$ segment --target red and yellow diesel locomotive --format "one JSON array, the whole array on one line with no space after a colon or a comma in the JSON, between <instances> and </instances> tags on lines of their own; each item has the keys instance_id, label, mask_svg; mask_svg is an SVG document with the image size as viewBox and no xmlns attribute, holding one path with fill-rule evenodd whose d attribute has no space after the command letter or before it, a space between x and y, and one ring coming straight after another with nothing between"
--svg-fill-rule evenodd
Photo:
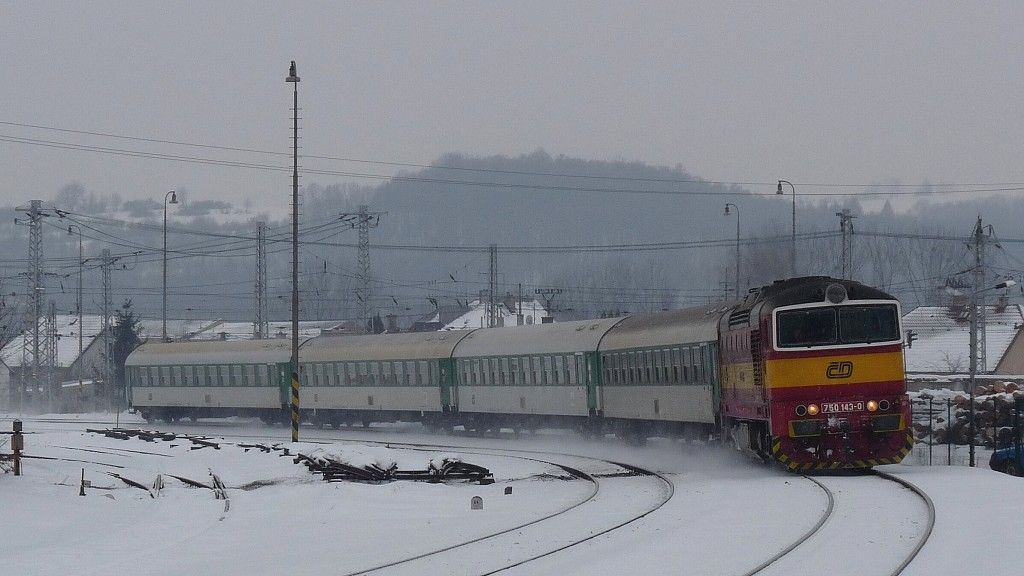
<instances>
[{"instance_id":1,"label":"red and yellow diesel locomotive","mask_svg":"<svg viewBox=\"0 0 1024 576\"><path fill-rule=\"evenodd\" d=\"M793 471L869 467L901 461L914 443L909 430L909 405L906 399L899 302L888 294L853 281L821 277L787 279L752 291L745 300L722 317L719 328L721 357L721 422L735 443L764 457L775 459Z\"/></svg>"}]
</instances>

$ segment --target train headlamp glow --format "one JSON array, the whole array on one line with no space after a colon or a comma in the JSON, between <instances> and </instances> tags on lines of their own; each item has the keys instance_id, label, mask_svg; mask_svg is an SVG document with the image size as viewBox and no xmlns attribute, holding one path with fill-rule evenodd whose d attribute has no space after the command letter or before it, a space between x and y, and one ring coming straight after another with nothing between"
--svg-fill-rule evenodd
<instances>
[{"instance_id":1,"label":"train headlamp glow","mask_svg":"<svg viewBox=\"0 0 1024 576\"><path fill-rule=\"evenodd\" d=\"M878 410L879 406L878 402L874 401L875 400L871 400L867 402L866 406L868 411L870 412L874 412Z\"/></svg>"},{"instance_id":2,"label":"train headlamp glow","mask_svg":"<svg viewBox=\"0 0 1024 576\"><path fill-rule=\"evenodd\" d=\"M819 412L819 408L817 404L809 404L807 407L807 414L811 416L816 416Z\"/></svg>"}]
</instances>

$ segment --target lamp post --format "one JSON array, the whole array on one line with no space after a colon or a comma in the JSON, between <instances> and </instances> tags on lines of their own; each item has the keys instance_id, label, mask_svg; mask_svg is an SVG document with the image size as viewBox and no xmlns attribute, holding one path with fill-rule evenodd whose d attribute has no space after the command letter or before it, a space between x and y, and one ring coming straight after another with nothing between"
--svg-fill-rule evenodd
<instances>
[{"instance_id":1,"label":"lamp post","mask_svg":"<svg viewBox=\"0 0 1024 576\"><path fill-rule=\"evenodd\" d=\"M740 215L738 206L733 203L726 203L724 215L730 215L730 205L736 214L736 235L735 258L735 289L736 299L740 300Z\"/></svg>"},{"instance_id":2,"label":"lamp post","mask_svg":"<svg viewBox=\"0 0 1024 576\"><path fill-rule=\"evenodd\" d=\"M168 341L167 330L167 208L168 204L178 204L176 196L176 192L172 190L165 195L163 210L163 226L162 275L162 332L161 337L162 341Z\"/></svg>"},{"instance_id":3,"label":"lamp post","mask_svg":"<svg viewBox=\"0 0 1024 576\"><path fill-rule=\"evenodd\" d=\"M978 296L989 290L1006 288L1016 285L1015 280L1007 280L988 288L972 289L969 314L970 322L970 329L969 342L970 348L969 373L969 466L974 468L976 464L975 455L975 436L976 432L975 419L975 394L978 352L978 316L977 312L978 302ZM985 305L983 300L981 305Z\"/></svg>"},{"instance_id":4,"label":"lamp post","mask_svg":"<svg viewBox=\"0 0 1024 576\"><path fill-rule=\"evenodd\" d=\"M777 187L777 195L783 195L783 184L789 185L792 191L792 232L790 254L790 277L796 277L796 222L795 199L795 188L792 183L785 180L779 180Z\"/></svg>"},{"instance_id":5,"label":"lamp post","mask_svg":"<svg viewBox=\"0 0 1024 576\"><path fill-rule=\"evenodd\" d=\"M292 330L291 355L291 417L292 425L291 438L293 442L297 442L299 438L299 398L298 331L299 301L298 292L298 165L297 145L298 123L298 103L297 88L300 78L297 74L296 61L291 61L289 72L286 82L293 84L293 160L292 221L292 318L291 326Z\"/></svg>"},{"instance_id":6,"label":"lamp post","mask_svg":"<svg viewBox=\"0 0 1024 576\"><path fill-rule=\"evenodd\" d=\"M74 229L78 229L79 251L78 262L79 266L77 284L76 301L78 332L78 354L77 358L78 366L77 372L79 387L79 396L83 395L82 369L83 337L83 332L84 328L83 323L83 269L84 265L83 252L82 230L79 226L71 224L67 229L69 234L74 234Z\"/></svg>"}]
</instances>

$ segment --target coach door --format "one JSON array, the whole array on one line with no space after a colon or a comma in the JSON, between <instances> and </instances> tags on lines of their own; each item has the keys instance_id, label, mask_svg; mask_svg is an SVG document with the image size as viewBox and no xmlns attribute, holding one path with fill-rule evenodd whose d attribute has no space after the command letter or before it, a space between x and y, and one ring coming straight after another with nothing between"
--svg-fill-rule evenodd
<instances>
[{"instance_id":1,"label":"coach door","mask_svg":"<svg viewBox=\"0 0 1024 576\"><path fill-rule=\"evenodd\" d=\"M282 408L287 408L290 403L290 383L291 377L290 362L267 366L272 374L276 374L279 391L279 400Z\"/></svg>"}]
</instances>

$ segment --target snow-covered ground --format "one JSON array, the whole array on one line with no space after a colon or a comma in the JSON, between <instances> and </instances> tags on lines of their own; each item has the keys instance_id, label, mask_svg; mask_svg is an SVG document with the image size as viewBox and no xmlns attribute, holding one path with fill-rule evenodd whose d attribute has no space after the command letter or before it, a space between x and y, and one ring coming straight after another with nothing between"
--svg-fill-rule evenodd
<instances>
[{"instance_id":1,"label":"snow-covered ground","mask_svg":"<svg viewBox=\"0 0 1024 576\"><path fill-rule=\"evenodd\" d=\"M638 449L611 440L589 441L564 432L496 438L429 435L415 425L332 430L303 429L303 443L287 443L287 431L241 419L153 427L163 431L206 435L221 442L221 449L193 449L188 441L117 440L84 431L112 426L110 415L85 415L75 418L25 418L27 454L57 459L27 459L22 478L0 473L0 574L353 574L533 522L537 523L440 554L380 569L373 574L481 574L540 555L615 526L664 502L663 506L644 517L578 545L508 569L507 574L745 574L813 528L828 504L824 491L806 478L759 466L740 454L709 447L657 439ZM916 484L931 496L938 512L934 532L905 574L1017 574L1024 541L1024 481L980 468L898 465L883 468ZM817 478L835 494L835 512L807 543L765 570L765 574L888 574L922 536L926 512L920 499L897 485L874 477L832 476ZM447 455L485 466L495 474L495 485L395 482L387 484L328 483L281 453L239 448L236 443L281 443L293 452L329 454L354 464L396 462L403 468L420 468ZM186 487L169 473L208 483L213 472L227 485L228 501L216 500L211 490ZM149 486L161 474L165 486L156 497L106 474L111 471ZM629 476L615 461L659 472L675 487L670 500L665 483L656 476ZM594 481L570 479L561 464L593 475ZM94 486L78 496L81 469ZM132 417L121 417L122 427L146 427ZM484 498L484 510L470 510L472 496ZM0 417L0 430L10 430L10 418ZM0 451L8 452L6 436L0 436Z\"/></svg>"}]
</instances>

